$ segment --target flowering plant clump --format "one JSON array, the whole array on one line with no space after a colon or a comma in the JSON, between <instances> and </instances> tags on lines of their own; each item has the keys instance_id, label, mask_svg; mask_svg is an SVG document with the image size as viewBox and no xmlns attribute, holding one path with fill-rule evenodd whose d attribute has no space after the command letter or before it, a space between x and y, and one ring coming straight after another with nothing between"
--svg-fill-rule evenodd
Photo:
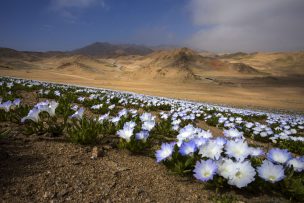
<instances>
[{"instance_id":1,"label":"flowering plant clump","mask_svg":"<svg viewBox=\"0 0 304 203\"><path fill-rule=\"evenodd\" d=\"M0 122L13 122L21 126L24 134L46 136L60 136L72 142L87 145L102 144L108 142L119 148L127 149L134 153L148 155L154 157L157 163L163 164L175 173L190 177L194 180L215 188L236 188L252 192L275 191L297 200L304 199L304 116L273 113L226 107L201 103L149 96L127 92L55 84L7 77L2 77L0 81ZM37 94L36 103L29 102L26 98L19 94L20 91ZM0 135L10 135L9 131L2 129Z\"/></svg>"}]
</instances>

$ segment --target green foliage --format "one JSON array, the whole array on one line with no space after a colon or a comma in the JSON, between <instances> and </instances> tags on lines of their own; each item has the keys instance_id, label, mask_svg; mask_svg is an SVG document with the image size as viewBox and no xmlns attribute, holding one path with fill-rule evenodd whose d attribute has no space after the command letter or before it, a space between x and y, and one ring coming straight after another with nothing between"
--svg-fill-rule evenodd
<instances>
[{"instance_id":1,"label":"green foliage","mask_svg":"<svg viewBox=\"0 0 304 203\"><path fill-rule=\"evenodd\" d=\"M277 193L279 193L292 200L298 200L296 201L303 200L304 198L304 174L295 172L294 171L292 167L290 168L286 168L285 171L285 176L286 176L282 181L274 183L271 183L260 178L261 177L256 177L255 181L245 188L245 190L253 194L257 194L266 192L272 194L277 195Z\"/></svg>"},{"instance_id":2,"label":"green foliage","mask_svg":"<svg viewBox=\"0 0 304 203\"><path fill-rule=\"evenodd\" d=\"M49 93L47 94L45 94L41 95L45 98L55 100L59 99L60 97L57 96L57 94L56 96L54 92L57 90L53 88L51 88Z\"/></svg>"},{"instance_id":3,"label":"green foliage","mask_svg":"<svg viewBox=\"0 0 304 203\"><path fill-rule=\"evenodd\" d=\"M111 99L110 100L111 104L113 104L117 105L120 99L121 98L115 97Z\"/></svg>"},{"instance_id":4,"label":"green foliage","mask_svg":"<svg viewBox=\"0 0 304 203\"><path fill-rule=\"evenodd\" d=\"M77 98L75 98L75 95L69 93L62 97L61 96L58 102L59 104L57 108L56 109L56 114L63 117L63 125L66 125L67 123L68 117L74 113L75 112L71 109L72 107L72 102L70 102Z\"/></svg>"},{"instance_id":5,"label":"green foliage","mask_svg":"<svg viewBox=\"0 0 304 203\"><path fill-rule=\"evenodd\" d=\"M274 145L277 147L284 149L288 149L289 151L302 156L304 155L304 142L299 141L285 140L278 140L276 144Z\"/></svg>"},{"instance_id":6,"label":"green foliage","mask_svg":"<svg viewBox=\"0 0 304 203\"><path fill-rule=\"evenodd\" d=\"M158 138L162 141L172 141L172 137L174 141L176 137L176 136L178 133L178 132L172 129L172 125L171 124L170 119L167 120L162 120L156 124L156 125L151 131L151 135L154 135L154 137Z\"/></svg>"},{"instance_id":7,"label":"green foliage","mask_svg":"<svg viewBox=\"0 0 304 203\"><path fill-rule=\"evenodd\" d=\"M153 105L149 106L147 105L142 108L146 111L169 111L171 110L171 106L168 104L162 104L158 106Z\"/></svg>"},{"instance_id":8,"label":"green foliage","mask_svg":"<svg viewBox=\"0 0 304 203\"><path fill-rule=\"evenodd\" d=\"M118 144L118 148L123 149L127 149L133 153L138 154L143 154L145 150L151 146L148 138L146 142L145 142L141 140L136 140L134 136L132 136L130 141L128 142L123 139L120 139Z\"/></svg>"},{"instance_id":9,"label":"green foliage","mask_svg":"<svg viewBox=\"0 0 304 203\"><path fill-rule=\"evenodd\" d=\"M163 162L166 166L168 168L174 173L182 175L189 174L191 174L194 168L196 161L199 160L199 156L196 153L191 156L182 156L178 151L178 146L175 145L174 150L172 154L172 158L164 161Z\"/></svg>"},{"instance_id":10,"label":"green foliage","mask_svg":"<svg viewBox=\"0 0 304 203\"><path fill-rule=\"evenodd\" d=\"M31 121L33 120L26 120L24 124L25 129L24 132L25 135L31 135L35 134L39 136L40 135L42 135L46 133L47 131L46 127L44 126L43 122L36 122L38 123Z\"/></svg>"},{"instance_id":11,"label":"green foliage","mask_svg":"<svg viewBox=\"0 0 304 203\"><path fill-rule=\"evenodd\" d=\"M261 165L263 161L263 158L259 157L251 157L250 159L252 166L256 168L257 167Z\"/></svg>"},{"instance_id":12,"label":"green foliage","mask_svg":"<svg viewBox=\"0 0 304 203\"><path fill-rule=\"evenodd\" d=\"M248 121L249 122L259 122L263 121L267 119L267 115L265 114L260 115L254 114L253 115L247 116L243 116L244 120Z\"/></svg>"},{"instance_id":13,"label":"green foliage","mask_svg":"<svg viewBox=\"0 0 304 203\"><path fill-rule=\"evenodd\" d=\"M5 110L1 109L0 110L0 122L2 122L9 121L10 117L10 112L6 112Z\"/></svg>"},{"instance_id":14,"label":"green foliage","mask_svg":"<svg viewBox=\"0 0 304 203\"><path fill-rule=\"evenodd\" d=\"M218 124L219 118L215 116L212 116L212 117L206 120L206 123L210 126L217 126Z\"/></svg>"},{"instance_id":15,"label":"green foliage","mask_svg":"<svg viewBox=\"0 0 304 203\"><path fill-rule=\"evenodd\" d=\"M51 117L48 113L44 112L41 112L39 115L40 120L37 122L35 122L31 120L26 120L24 124L25 128L24 134L26 135L30 135L34 134L39 135L47 134L49 136L53 137L57 137L63 134L63 132L66 127L67 122L62 121L55 116Z\"/></svg>"},{"instance_id":16,"label":"green foliage","mask_svg":"<svg viewBox=\"0 0 304 203\"><path fill-rule=\"evenodd\" d=\"M31 108L31 107L27 105L23 105L18 107L17 107L13 109L11 109L10 120L12 122L19 124L21 123L21 119L27 115Z\"/></svg>"},{"instance_id":17,"label":"green foliage","mask_svg":"<svg viewBox=\"0 0 304 203\"><path fill-rule=\"evenodd\" d=\"M282 182L280 186L281 186L281 189L285 196L292 199L297 200L299 201L304 200L304 174L302 173L297 173L290 169L288 173L287 171L287 176Z\"/></svg>"},{"instance_id":18,"label":"green foliage","mask_svg":"<svg viewBox=\"0 0 304 203\"><path fill-rule=\"evenodd\" d=\"M0 129L0 140L8 136L10 132L10 130L8 129Z\"/></svg>"},{"instance_id":19,"label":"green foliage","mask_svg":"<svg viewBox=\"0 0 304 203\"><path fill-rule=\"evenodd\" d=\"M90 119L84 118L80 120L74 119L72 119L71 123L69 123L67 130L68 137L72 142L86 145L87 144L97 144L102 142L105 136L106 135L102 133L104 129L100 123L93 119Z\"/></svg>"}]
</instances>

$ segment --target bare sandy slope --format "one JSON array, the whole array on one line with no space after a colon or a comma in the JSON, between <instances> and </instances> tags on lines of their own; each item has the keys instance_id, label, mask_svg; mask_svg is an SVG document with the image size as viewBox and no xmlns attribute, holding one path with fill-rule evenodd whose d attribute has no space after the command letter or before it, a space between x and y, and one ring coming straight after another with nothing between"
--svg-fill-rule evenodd
<instances>
[{"instance_id":1,"label":"bare sandy slope","mask_svg":"<svg viewBox=\"0 0 304 203\"><path fill-rule=\"evenodd\" d=\"M304 87L302 78L282 78L278 79L266 78L257 78L245 79L224 77L213 80L202 80L190 82L166 81L149 81L119 80L100 76L100 79L93 74L74 74L65 73L61 71L45 70L1 70L1 75L10 76L63 83L99 87L110 88L119 90L123 90L152 95L161 96L207 102L221 104L225 104L240 107L249 107L293 111L299 113L304 112Z\"/></svg>"},{"instance_id":2,"label":"bare sandy slope","mask_svg":"<svg viewBox=\"0 0 304 203\"><path fill-rule=\"evenodd\" d=\"M304 75L304 54L303 50L298 52L273 52L246 54L232 54L225 57L222 57L222 61L230 62L237 62L244 63L253 67L258 70L268 73L272 75Z\"/></svg>"}]
</instances>

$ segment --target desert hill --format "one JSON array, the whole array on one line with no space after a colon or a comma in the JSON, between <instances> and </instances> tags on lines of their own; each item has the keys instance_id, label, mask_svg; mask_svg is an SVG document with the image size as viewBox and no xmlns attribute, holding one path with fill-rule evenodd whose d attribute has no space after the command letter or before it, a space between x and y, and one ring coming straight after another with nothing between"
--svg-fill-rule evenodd
<instances>
[{"instance_id":1,"label":"desert hill","mask_svg":"<svg viewBox=\"0 0 304 203\"><path fill-rule=\"evenodd\" d=\"M252 67L258 70L277 76L304 76L304 51L300 51L298 52L270 52L266 53L260 52L248 54L242 53L233 54L225 55L219 57L220 60L232 63L243 63Z\"/></svg>"},{"instance_id":2,"label":"desert hill","mask_svg":"<svg viewBox=\"0 0 304 203\"><path fill-rule=\"evenodd\" d=\"M261 72L248 65L241 63L232 63L220 60L215 57L203 56L199 53L195 51L188 48L178 48L176 49L157 51L145 56L140 58L133 63L127 65L132 71L133 76L138 79L169 79L185 81L186 80L199 80L202 78L212 75L225 75L223 76L232 75L244 75L261 74Z\"/></svg>"},{"instance_id":3,"label":"desert hill","mask_svg":"<svg viewBox=\"0 0 304 203\"><path fill-rule=\"evenodd\" d=\"M118 78L130 80L162 80L189 81L202 80L217 77L241 77L284 76L302 76L304 73L304 52L252 53L249 54L240 52L229 54L219 55L209 52L199 52L186 48L177 48L166 50L153 51L148 48L136 45L115 45L107 43L95 43L71 52L35 52L19 51L7 48L0 48L0 68L9 70L22 69L46 69L67 74L81 74L87 75L94 74L94 77L101 77Z\"/></svg>"},{"instance_id":4,"label":"desert hill","mask_svg":"<svg viewBox=\"0 0 304 203\"><path fill-rule=\"evenodd\" d=\"M112 44L104 42L98 42L91 44L82 48L77 49L70 52L70 53L74 54L78 54L90 56L95 57L114 57L128 55L145 55L153 52L153 50L144 46L129 44L120 44L122 45L116 44Z\"/></svg>"}]
</instances>

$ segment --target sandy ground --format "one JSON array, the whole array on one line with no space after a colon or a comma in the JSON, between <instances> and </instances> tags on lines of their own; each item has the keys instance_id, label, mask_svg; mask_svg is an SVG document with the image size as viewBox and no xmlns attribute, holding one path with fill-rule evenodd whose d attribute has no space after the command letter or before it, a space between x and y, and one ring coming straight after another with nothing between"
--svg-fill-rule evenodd
<instances>
[{"instance_id":1,"label":"sandy ground","mask_svg":"<svg viewBox=\"0 0 304 203\"><path fill-rule=\"evenodd\" d=\"M30 79L80 85L98 87L109 88L119 90L123 90L152 95L183 99L227 105L238 107L288 111L298 113L304 113L304 82L303 78L290 78L280 79L258 78L245 79L237 78L222 78L212 81L206 81L208 80L190 82L174 81L148 81L124 80L120 80L102 77L97 78L91 74L71 74L67 72L47 70L8 70L2 69L0 75L5 76L12 76Z\"/></svg>"},{"instance_id":2,"label":"sandy ground","mask_svg":"<svg viewBox=\"0 0 304 203\"><path fill-rule=\"evenodd\" d=\"M0 140L0 202L10 202L14 203L29 202L216 202L217 199L227 202L234 202L226 198L232 197L234 201L239 203L250 202L254 203L261 202L291 202L280 196L266 194L252 194L248 192L237 190L224 189L217 193L206 185L194 180L192 177L175 175L169 172L164 165L156 163L154 158L138 155L134 155L125 150L119 150L108 145L98 146L100 150L103 149L103 156L94 160L90 159L93 146L83 146L70 143L62 137L56 138L52 138L33 136L23 136L19 125L7 123L0 123L1 127L9 128L13 129L9 136Z\"/></svg>"}]
</instances>

